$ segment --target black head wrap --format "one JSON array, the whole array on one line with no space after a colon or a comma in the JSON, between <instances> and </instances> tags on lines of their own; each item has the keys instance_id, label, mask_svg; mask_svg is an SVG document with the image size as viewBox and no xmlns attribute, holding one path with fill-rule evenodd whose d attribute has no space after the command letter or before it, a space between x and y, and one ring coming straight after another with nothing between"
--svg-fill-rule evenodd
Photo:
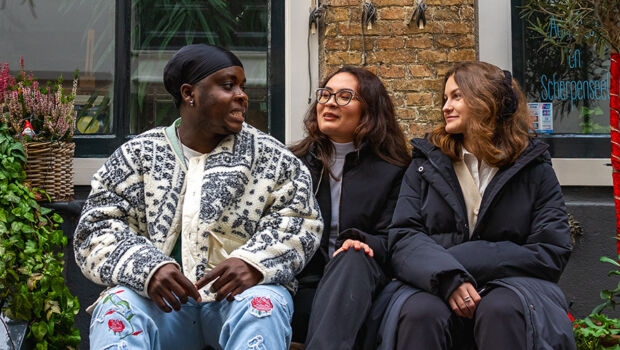
<instances>
[{"instance_id":1,"label":"black head wrap","mask_svg":"<svg viewBox=\"0 0 620 350\"><path fill-rule=\"evenodd\" d=\"M180 88L184 83L195 84L207 76L221 69L233 66L239 66L243 68L241 61L231 52L220 47L203 44L194 44L180 48L174 55L165 66L163 75L164 85L167 91L174 97L177 108L181 102L181 95Z\"/></svg>"},{"instance_id":2,"label":"black head wrap","mask_svg":"<svg viewBox=\"0 0 620 350\"><path fill-rule=\"evenodd\" d=\"M512 87L512 76L510 72L506 70L503 70L504 78L502 82L503 86L502 92L503 100L502 107L498 116L500 120L509 119L515 113L518 108L519 100L518 95Z\"/></svg>"}]
</instances>

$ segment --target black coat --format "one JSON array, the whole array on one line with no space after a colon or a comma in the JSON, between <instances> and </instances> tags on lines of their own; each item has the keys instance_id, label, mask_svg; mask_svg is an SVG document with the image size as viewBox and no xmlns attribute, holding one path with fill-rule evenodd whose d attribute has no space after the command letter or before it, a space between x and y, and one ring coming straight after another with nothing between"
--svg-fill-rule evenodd
<instances>
[{"instance_id":1,"label":"black coat","mask_svg":"<svg viewBox=\"0 0 620 350\"><path fill-rule=\"evenodd\" d=\"M389 243L393 272L398 279L412 286L437 295L446 300L459 285L468 281L480 288L504 283L510 285L524 301L524 305L540 305L539 311L534 312L528 330L534 327L544 327L549 315L556 315L562 339L558 343L570 343L572 334L566 313L566 301L556 284L568 260L571 250L570 236L566 210L561 189L551 165L547 145L534 139L514 164L500 169L485 190L480 207L477 224L470 239L465 204L459 183L450 159L436 147L423 139L412 140L414 146L413 159L405 175L389 234ZM541 332L538 336L547 336Z\"/></svg>"},{"instance_id":2,"label":"black coat","mask_svg":"<svg viewBox=\"0 0 620 350\"><path fill-rule=\"evenodd\" d=\"M369 245L374 250L374 259L383 267L387 262L387 232L397 200L402 178L406 167L396 166L385 161L376 155L367 147L363 147L357 152L353 152L346 155L343 171L339 219L339 233L336 249L347 239L357 239ZM324 229L320 247L306 267L298 276L301 285L314 285L322 277L324 268L330 258L328 254L328 247L331 224L331 198L329 174L323 167L322 162L310 152L301 158L310 171L312 176L313 186L320 208L324 223Z\"/></svg>"}]
</instances>

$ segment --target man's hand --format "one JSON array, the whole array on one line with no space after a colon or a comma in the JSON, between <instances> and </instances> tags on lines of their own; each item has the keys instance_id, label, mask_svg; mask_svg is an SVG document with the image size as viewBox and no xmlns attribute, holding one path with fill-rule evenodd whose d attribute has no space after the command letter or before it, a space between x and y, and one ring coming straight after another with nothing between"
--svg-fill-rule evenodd
<instances>
[{"instance_id":1,"label":"man's hand","mask_svg":"<svg viewBox=\"0 0 620 350\"><path fill-rule=\"evenodd\" d=\"M240 294L247 289L257 284L263 277L261 273L255 268L239 258L229 258L219 264L213 269L204 275L195 285L198 290L217 278L211 287L211 291L216 293L216 300L220 301L225 298L229 301L233 300L235 295Z\"/></svg>"},{"instance_id":2,"label":"man's hand","mask_svg":"<svg viewBox=\"0 0 620 350\"><path fill-rule=\"evenodd\" d=\"M350 248L355 248L355 250L358 250L363 249L371 258L374 257L374 251L366 244L362 242L357 240L347 239L338 250L337 250L333 253L333 257L334 257L339 253L343 251L347 251Z\"/></svg>"},{"instance_id":3,"label":"man's hand","mask_svg":"<svg viewBox=\"0 0 620 350\"><path fill-rule=\"evenodd\" d=\"M481 298L471 283L465 282L458 287L451 295L448 301L450 306L454 313L461 317L465 317L470 319L473 318L476 306L477 306L481 299Z\"/></svg>"},{"instance_id":4,"label":"man's hand","mask_svg":"<svg viewBox=\"0 0 620 350\"><path fill-rule=\"evenodd\" d=\"M165 303L167 302L175 311L179 311L181 307L181 303L185 304L190 296L198 302L202 301L200 295L192 282L184 276L176 265L170 263L162 266L154 273L149 283L147 292L149 296L162 311L171 313L172 309Z\"/></svg>"}]
</instances>

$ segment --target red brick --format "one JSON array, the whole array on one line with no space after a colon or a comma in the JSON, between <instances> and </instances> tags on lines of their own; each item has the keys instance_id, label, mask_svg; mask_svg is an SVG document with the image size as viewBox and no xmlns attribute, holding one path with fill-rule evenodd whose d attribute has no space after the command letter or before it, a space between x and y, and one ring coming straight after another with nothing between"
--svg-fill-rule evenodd
<instances>
[{"instance_id":1,"label":"red brick","mask_svg":"<svg viewBox=\"0 0 620 350\"><path fill-rule=\"evenodd\" d=\"M406 9L402 7L386 7L388 8L383 8L378 10L378 15L379 13L378 19L381 20L405 20L405 17L408 11L404 10Z\"/></svg>"},{"instance_id":2,"label":"red brick","mask_svg":"<svg viewBox=\"0 0 620 350\"><path fill-rule=\"evenodd\" d=\"M440 47L447 47L451 48L454 47L461 46L459 39L460 39L460 36L446 36L442 38L435 38L435 40Z\"/></svg>"},{"instance_id":3,"label":"red brick","mask_svg":"<svg viewBox=\"0 0 620 350\"><path fill-rule=\"evenodd\" d=\"M399 118L403 119L406 118L410 118L414 116L414 111L410 108L396 108L395 113L396 117Z\"/></svg>"},{"instance_id":4,"label":"red brick","mask_svg":"<svg viewBox=\"0 0 620 350\"><path fill-rule=\"evenodd\" d=\"M378 7L385 6L391 6L395 5L402 6L411 6L412 4L412 0L373 0L373 4Z\"/></svg>"},{"instance_id":5,"label":"red brick","mask_svg":"<svg viewBox=\"0 0 620 350\"><path fill-rule=\"evenodd\" d=\"M377 21L373 24L371 29L368 29L368 26L365 26L364 29L366 35L390 35L391 32L392 22L381 21ZM357 28L361 28L359 23Z\"/></svg>"},{"instance_id":6,"label":"red brick","mask_svg":"<svg viewBox=\"0 0 620 350\"><path fill-rule=\"evenodd\" d=\"M325 49L330 50L347 50L348 48L348 44L346 39L338 38L325 38L323 42Z\"/></svg>"},{"instance_id":7,"label":"red brick","mask_svg":"<svg viewBox=\"0 0 620 350\"><path fill-rule=\"evenodd\" d=\"M365 69L376 75L377 75L378 69L376 66L365 66L364 69Z\"/></svg>"},{"instance_id":8,"label":"red brick","mask_svg":"<svg viewBox=\"0 0 620 350\"><path fill-rule=\"evenodd\" d=\"M408 52L402 49L396 50L385 50L372 52L372 55L368 55L368 63L407 63L413 61L413 56Z\"/></svg>"},{"instance_id":9,"label":"red brick","mask_svg":"<svg viewBox=\"0 0 620 350\"><path fill-rule=\"evenodd\" d=\"M333 9L329 9L326 11L326 15L325 22L328 23L337 22L348 21L350 18L350 10L347 8L331 8Z\"/></svg>"},{"instance_id":10,"label":"red brick","mask_svg":"<svg viewBox=\"0 0 620 350\"><path fill-rule=\"evenodd\" d=\"M417 29L413 28L414 27L409 28L404 21L392 21L389 23L390 27L390 34L395 35L403 35L408 34L415 33Z\"/></svg>"},{"instance_id":11,"label":"red brick","mask_svg":"<svg viewBox=\"0 0 620 350\"><path fill-rule=\"evenodd\" d=\"M400 37L391 37L389 38L378 38L377 41L377 48L380 49L393 49L402 48L403 46L403 42L404 40Z\"/></svg>"},{"instance_id":12,"label":"red brick","mask_svg":"<svg viewBox=\"0 0 620 350\"><path fill-rule=\"evenodd\" d=\"M469 4L473 4L473 0L427 0L424 2L428 5L439 5L443 6L454 5L460 5Z\"/></svg>"},{"instance_id":13,"label":"red brick","mask_svg":"<svg viewBox=\"0 0 620 350\"><path fill-rule=\"evenodd\" d=\"M359 23L353 23L347 22L349 23L339 23L338 25L339 33L342 35L347 35L345 36L352 35L361 35L361 28Z\"/></svg>"},{"instance_id":14,"label":"red brick","mask_svg":"<svg viewBox=\"0 0 620 350\"><path fill-rule=\"evenodd\" d=\"M444 77L447 72L453 67L454 63L448 63L446 64L438 64L433 67L435 68L438 77Z\"/></svg>"},{"instance_id":15,"label":"red brick","mask_svg":"<svg viewBox=\"0 0 620 350\"><path fill-rule=\"evenodd\" d=\"M360 37L352 38L349 41L349 46L350 50L362 50L362 42L361 35ZM373 38L365 38L365 48L367 52L370 50L374 50L375 43L375 39Z\"/></svg>"},{"instance_id":16,"label":"red brick","mask_svg":"<svg viewBox=\"0 0 620 350\"><path fill-rule=\"evenodd\" d=\"M427 63L434 64L438 62L445 61L447 58L447 54L443 52L436 50L428 49L430 50L422 50L418 53L417 58L418 62L421 63Z\"/></svg>"},{"instance_id":17,"label":"red brick","mask_svg":"<svg viewBox=\"0 0 620 350\"><path fill-rule=\"evenodd\" d=\"M407 79L405 80L400 80L394 81L393 86L393 90L406 90L414 92L419 91L439 91L443 86L443 79L422 79L424 80L416 79Z\"/></svg>"},{"instance_id":18,"label":"red brick","mask_svg":"<svg viewBox=\"0 0 620 350\"><path fill-rule=\"evenodd\" d=\"M424 92L426 93L408 93L407 96L407 105L432 105L432 94L428 92Z\"/></svg>"},{"instance_id":19,"label":"red brick","mask_svg":"<svg viewBox=\"0 0 620 350\"><path fill-rule=\"evenodd\" d=\"M425 65L411 65L407 68L411 76L416 77L429 77L433 75L432 71L428 69L429 68Z\"/></svg>"},{"instance_id":20,"label":"red brick","mask_svg":"<svg viewBox=\"0 0 620 350\"><path fill-rule=\"evenodd\" d=\"M432 46L432 42L431 38L427 35L422 35L424 36L420 36L412 38L408 38L405 43L405 47L408 48L428 48Z\"/></svg>"},{"instance_id":21,"label":"red brick","mask_svg":"<svg viewBox=\"0 0 620 350\"><path fill-rule=\"evenodd\" d=\"M359 1L357 0L330 0L328 3L330 7L348 6L352 6L359 5ZM298 1L300 0L296 0Z\"/></svg>"},{"instance_id":22,"label":"red brick","mask_svg":"<svg viewBox=\"0 0 620 350\"><path fill-rule=\"evenodd\" d=\"M473 6L462 6L460 9L460 16L461 18L465 18L473 21L475 18L475 11Z\"/></svg>"},{"instance_id":23,"label":"red brick","mask_svg":"<svg viewBox=\"0 0 620 350\"><path fill-rule=\"evenodd\" d=\"M381 66L380 67L380 76L386 78L404 78L406 74L406 71L405 66L397 65L383 65Z\"/></svg>"},{"instance_id":24,"label":"red brick","mask_svg":"<svg viewBox=\"0 0 620 350\"><path fill-rule=\"evenodd\" d=\"M323 34L326 37L334 37L340 34L339 28L337 23L328 23Z\"/></svg>"},{"instance_id":25,"label":"red brick","mask_svg":"<svg viewBox=\"0 0 620 350\"><path fill-rule=\"evenodd\" d=\"M471 61L475 60L476 56L475 50L456 50L458 51L453 51L448 54L448 60L452 62L463 61Z\"/></svg>"},{"instance_id":26,"label":"red brick","mask_svg":"<svg viewBox=\"0 0 620 350\"><path fill-rule=\"evenodd\" d=\"M444 30L443 33L454 34L469 34L474 32L474 26L473 22L444 22L442 25Z\"/></svg>"},{"instance_id":27,"label":"red brick","mask_svg":"<svg viewBox=\"0 0 620 350\"><path fill-rule=\"evenodd\" d=\"M427 17L426 15L427 20L444 20L457 21L460 19L459 8L457 7L442 7L430 6L427 11Z\"/></svg>"}]
</instances>

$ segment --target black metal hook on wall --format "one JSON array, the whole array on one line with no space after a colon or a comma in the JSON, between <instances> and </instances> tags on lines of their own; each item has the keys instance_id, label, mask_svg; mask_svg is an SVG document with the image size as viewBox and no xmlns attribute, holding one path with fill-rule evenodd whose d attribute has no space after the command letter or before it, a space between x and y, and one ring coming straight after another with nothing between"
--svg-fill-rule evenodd
<instances>
[{"instance_id":1,"label":"black metal hook on wall","mask_svg":"<svg viewBox=\"0 0 620 350\"><path fill-rule=\"evenodd\" d=\"M310 54L310 36L317 33L319 29L325 13L327 9L328 5L324 3L321 3L317 0L314 7L310 13L309 18L309 30L307 38L307 46L308 54ZM312 75L310 57L309 55L308 60L309 89L308 104L310 104L312 100Z\"/></svg>"},{"instance_id":2,"label":"black metal hook on wall","mask_svg":"<svg viewBox=\"0 0 620 350\"><path fill-rule=\"evenodd\" d=\"M414 20L418 29L424 29L424 28L426 24L425 12L427 8L427 5L426 5L424 0L417 0L417 4L407 24L409 27Z\"/></svg>"},{"instance_id":3,"label":"black metal hook on wall","mask_svg":"<svg viewBox=\"0 0 620 350\"><path fill-rule=\"evenodd\" d=\"M362 65L365 66L366 64L366 59L365 38L365 28L371 30L373 25L376 20L376 9L371 0L367 1L363 0L363 4L361 20L362 44Z\"/></svg>"}]
</instances>

